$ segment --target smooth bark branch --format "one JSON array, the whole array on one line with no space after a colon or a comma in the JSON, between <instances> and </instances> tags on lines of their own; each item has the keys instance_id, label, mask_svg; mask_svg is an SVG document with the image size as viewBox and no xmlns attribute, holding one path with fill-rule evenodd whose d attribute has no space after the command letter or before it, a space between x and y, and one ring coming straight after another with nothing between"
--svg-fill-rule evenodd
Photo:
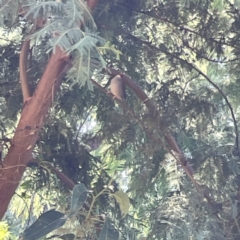
<instances>
[{"instance_id":1,"label":"smooth bark branch","mask_svg":"<svg viewBox=\"0 0 240 240\"><path fill-rule=\"evenodd\" d=\"M172 134L168 131L164 135L165 140L168 146L168 149L177 161L182 167L185 172L195 186L200 193L201 191L204 198L205 198L212 207L217 204L215 200L210 196L210 194L205 185L202 185L197 182L194 178L193 174L193 170L189 164L183 152L178 145L177 142ZM118 70L112 68L108 68L107 70L112 76L120 74L124 82L137 96L146 106L149 110L150 113L154 113L152 117L156 117L155 116L158 112L152 100L148 98L146 94L139 85L128 76L122 72ZM158 142L157 138L155 142Z\"/></svg>"},{"instance_id":2,"label":"smooth bark branch","mask_svg":"<svg viewBox=\"0 0 240 240\"><path fill-rule=\"evenodd\" d=\"M28 58L30 47L30 39L28 38L26 38L23 43L21 49L19 59L19 69L21 86L23 97L23 103L25 103L31 96L29 88L29 81L27 73L28 69ZM30 32L31 35L37 28L39 28L43 27L46 21L42 17L38 18L34 21L33 19L33 16L31 16L31 20L33 21L35 22ZM26 14L25 12L24 15Z\"/></svg>"},{"instance_id":3,"label":"smooth bark branch","mask_svg":"<svg viewBox=\"0 0 240 240\"><path fill-rule=\"evenodd\" d=\"M22 91L23 97L23 103L25 103L30 97L29 85L28 81L27 72L27 65L28 55L30 47L30 40L25 40L22 45L22 46L19 59L19 67L20 79Z\"/></svg>"},{"instance_id":4,"label":"smooth bark branch","mask_svg":"<svg viewBox=\"0 0 240 240\"><path fill-rule=\"evenodd\" d=\"M145 104L149 111L153 118L154 117L155 117L158 112L152 100L148 98L147 94L143 91L141 87L127 75L118 70L112 68L108 68L107 71L111 73L110 74L114 76L119 74L122 78L124 83L125 84L134 92L141 101ZM178 162L182 167L188 176L195 185L198 186L196 182L193 177L193 172L190 168L184 155L182 151L179 147L175 139L172 134L167 131L168 133L169 134L164 133L165 141L167 142L168 146L169 149ZM161 124L164 125L164 123Z\"/></svg>"}]
</instances>

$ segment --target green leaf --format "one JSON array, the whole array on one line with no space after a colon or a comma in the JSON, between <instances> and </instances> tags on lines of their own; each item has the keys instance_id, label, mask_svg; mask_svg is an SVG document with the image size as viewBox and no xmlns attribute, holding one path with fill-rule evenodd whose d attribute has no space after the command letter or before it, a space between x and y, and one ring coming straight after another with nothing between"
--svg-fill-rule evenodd
<instances>
[{"instance_id":1,"label":"green leaf","mask_svg":"<svg viewBox=\"0 0 240 240\"><path fill-rule=\"evenodd\" d=\"M10 236L9 227L7 222L3 221L1 222L0 223L0 239L8 239Z\"/></svg>"},{"instance_id":2,"label":"green leaf","mask_svg":"<svg viewBox=\"0 0 240 240\"><path fill-rule=\"evenodd\" d=\"M118 240L119 238L119 233L112 225L109 219L106 219L99 237L99 240Z\"/></svg>"},{"instance_id":3,"label":"green leaf","mask_svg":"<svg viewBox=\"0 0 240 240\"><path fill-rule=\"evenodd\" d=\"M60 239L67 240L74 240L75 236L75 235L71 233L69 234L65 234L59 237Z\"/></svg>"},{"instance_id":4,"label":"green leaf","mask_svg":"<svg viewBox=\"0 0 240 240\"><path fill-rule=\"evenodd\" d=\"M35 240L40 238L46 235L56 229L64 225L66 221L66 215L65 217L63 213L53 210L49 210L51 211L46 212L39 217L31 226L24 231L23 236L23 240Z\"/></svg>"},{"instance_id":5,"label":"green leaf","mask_svg":"<svg viewBox=\"0 0 240 240\"><path fill-rule=\"evenodd\" d=\"M21 185L21 188L25 189L29 189L30 188L32 184L32 180L28 180L24 181Z\"/></svg>"},{"instance_id":6,"label":"green leaf","mask_svg":"<svg viewBox=\"0 0 240 240\"><path fill-rule=\"evenodd\" d=\"M79 211L83 205L87 198L87 189L86 189L84 184L81 183L77 185L73 188L73 193L72 197L70 213L69 212L69 217L73 215Z\"/></svg>"},{"instance_id":7,"label":"green leaf","mask_svg":"<svg viewBox=\"0 0 240 240\"><path fill-rule=\"evenodd\" d=\"M130 202L127 194L120 190L120 191L115 192L113 195L118 203L123 216L125 216L129 211L130 206Z\"/></svg>"}]
</instances>

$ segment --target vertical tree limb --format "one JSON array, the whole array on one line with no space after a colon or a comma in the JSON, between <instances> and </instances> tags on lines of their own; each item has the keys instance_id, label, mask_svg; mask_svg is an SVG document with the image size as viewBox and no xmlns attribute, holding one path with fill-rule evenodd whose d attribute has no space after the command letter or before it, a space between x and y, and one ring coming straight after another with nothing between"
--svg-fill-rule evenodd
<instances>
[{"instance_id":1,"label":"vertical tree limb","mask_svg":"<svg viewBox=\"0 0 240 240\"><path fill-rule=\"evenodd\" d=\"M52 55L34 94L26 103L23 109L21 117L14 136L12 142L10 149L3 162L3 167L0 171L0 203L1 201L0 210L0 219L2 218L15 191L18 186L26 167L26 165L31 158L32 151L38 138L39 131L46 118L46 115L52 103L53 95L59 87L61 78L65 68L66 68L68 63L61 59L62 51L57 47L55 54Z\"/></svg>"},{"instance_id":2,"label":"vertical tree limb","mask_svg":"<svg viewBox=\"0 0 240 240\"><path fill-rule=\"evenodd\" d=\"M29 84L27 74L27 65L28 55L30 48L30 40L28 39L24 41L22 45L19 60L19 69L21 86L23 97L23 103L25 103L30 97Z\"/></svg>"}]
</instances>

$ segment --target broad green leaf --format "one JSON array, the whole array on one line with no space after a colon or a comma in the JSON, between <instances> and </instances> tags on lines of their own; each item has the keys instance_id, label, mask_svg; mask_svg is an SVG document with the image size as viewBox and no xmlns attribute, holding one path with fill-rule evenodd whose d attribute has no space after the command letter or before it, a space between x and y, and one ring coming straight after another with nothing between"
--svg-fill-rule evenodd
<instances>
[{"instance_id":1,"label":"broad green leaf","mask_svg":"<svg viewBox=\"0 0 240 240\"><path fill-rule=\"evenodd\" d=\"M81 183L77 185L73 188L73 193L72 197L70 213L69 212L69 217L75 214L80 210L87 198L87 189L86 189L84 184Z\"/></svg>"},{"instance_id":2,"label":"broad green leaf","mask_svg":"<svg viewBox=\"0 0 240 240\"><path fill-rule=\"evenodd\" d=\"M56 229L64 225L66 221L66 216L62 213L54 210L50 210L50 211L44 213L28 228L24 231L23 236L23 240L35 240L39 239L44 236Z\"/></svg>"}]
</instances>

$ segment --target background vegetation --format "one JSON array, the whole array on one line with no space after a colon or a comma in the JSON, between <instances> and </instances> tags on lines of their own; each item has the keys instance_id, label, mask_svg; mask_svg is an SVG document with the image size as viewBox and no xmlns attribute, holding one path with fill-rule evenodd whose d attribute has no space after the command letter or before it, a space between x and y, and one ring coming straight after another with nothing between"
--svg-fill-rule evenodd
<instances>
[{"instance_id":1,"label":"background vegetation","mask_svg":"<svg viewBox=\"0 0 240 240\"><path fill-rule=\"evenodd\" d=\"M71 210L72 190L75 184L86 188L87 196L64 226L47 235L48 239L196 239L240 239L239 203L240 199L239 139L240 65L240 2L228 0L113 0L90 1L75 0L69 1L1 0L0 79L0 133L2 153L2 165L0 171L0 201L4 203L0 210L1 215L5 214L0 225L0 239L15 239L45 212L55 209L66 216ZM110 79L120 73L126 87L127 99L125 104L113 99L107 91ZM20 80L21 59L24 44L31 39L31 43L27 53L27 75L31 98L26 100Z\"/></svg>"}]
</instances>

